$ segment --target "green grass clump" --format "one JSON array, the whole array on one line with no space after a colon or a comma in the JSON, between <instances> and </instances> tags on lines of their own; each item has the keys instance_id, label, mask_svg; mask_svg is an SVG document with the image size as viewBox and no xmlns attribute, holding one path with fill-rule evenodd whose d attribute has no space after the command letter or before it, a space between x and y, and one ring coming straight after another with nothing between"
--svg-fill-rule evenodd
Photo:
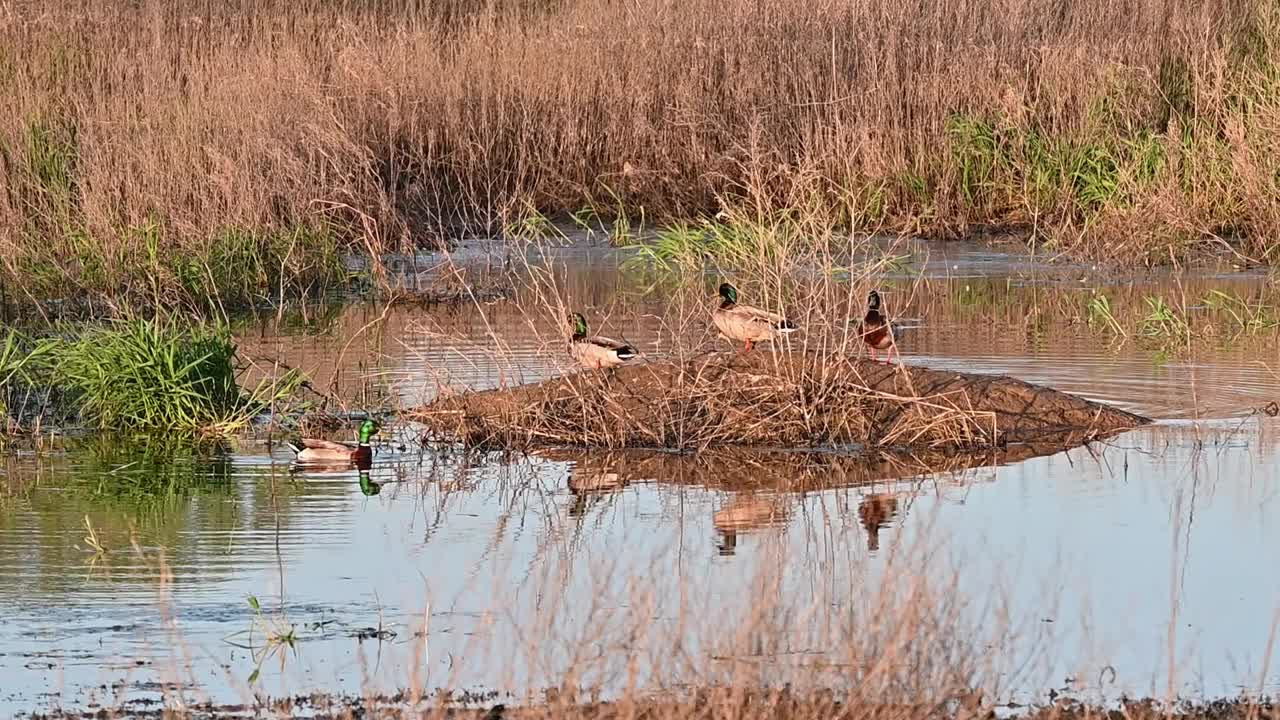
<instances>
[{"instance_id":1,"label":"green grass clump","mask_svg":"<svg viewBox=\"0 0 1280 720\"><path fill-rule=\"evenodd\" d=\"M252 307L276 306L299 297L318 297L350 280L342 261L344 252L332 231L321 223L275 228L225 227L198 244L176 246L162 222L154 221L126 228L112 236L93 236L80 229L45 232L46 242L30 244L13 257L11 265L0 266L0 279L24 290L14 301L73 300L59 304L59 313L91 316L116 309L156 311L181 307L190 313L226 318L229 312Z\"/></svg>"},{"instance_id":2,"label":"green grass clump","mask_svg":"<svg viewBox=\"0 0 1280 720\"><path fill-rule=\"evenodd\" d=\"M1109 207L1129 208L1165 166L1165 146L1151 131L1109 128L1072 136L1050 134L1038 128L958 114L948 120L948 138L957 173L954 190L968 213L984 221L1005 219L1023 221L1033 217L1048 216L1071 221L1086 221Z\"/></svg>"},{"instance_id":3,"label":"green grass clump","mask_svg":"<svg viewBox=\"0 0 1280 720\"><path fill-rule=\"evenodd\" d=\"M32 342L15 331L10 331L5 335L0 347L0 417L9 417L10 408L22 402L20 398L23 392L31 388L33 372L39 367L46 353L46 347Z\"/></svg>"},{"instance_id":4,"label":"green grass clump","mask_svg":"<svg viewBox=\"0 0 1280 720\"><path fill-rule=\"evenodd\" d=\"M531 204L525 203L519 210L515 218L504 224L503 229L503 235L509 238L531 242L559 237L563 237L548 217Z\"/></svg>"},{"instance_id":5,"label":"green grass clump","mask_svg":"<svg viewBox=\"0 0 1280 720\"><path fill-rule=\"evenodd\" d=\"M247 633L250 644L241 647L251 650L256 665L247 680L250 685L258 681L262 664L272 656L279 656L282 663L284 662L284 652L286 648L293 650L296 656L298 639L295 626L286 619L283 610L269 617L264 613L257 596L249 595L246 600L253 614L251 626ZM254 634L256 630L264 640L264 645L254 645Z\"/></svg>"},{"instance_id":6,"label":"green grass clump","mask_svg":"<svg viewBox=\"0 0 1280 720\"><path fill-rule=\"evenodd\" d=\"M717 236L709 232L705 225L694 225L686 223L677 223L669 227L658 231L651 241L635 244L635 254L627 261L633 265L648 264L662 270L669 270L684 264L700 264L705 258L714 254Z\"/></svg>"},{"instance_id":7,"label":"green grass clump","mask_svg":"<svg viewBox=\"0 0 1280 720\"><path fill-rule=\"evenodd\" d=\"M1280 319L1274 315L1273 306L1261 298L1251 299L1242 297L1236 293L1213 289L1204 296L1202 302L1208 310L1227 323L1229 330L1235 334L1254 334L1273 329L1280 325Z\"/></svg>"},{"instance_id":8,"label":"green grass clump","mask_svg":"<svg viewBox=\"0 0 1280 720\"><path fill-rule=\"evenodd\" d=\"M1139 330L1142 335L1149 338L1160 338L1183 339L1191 335L1190 326L1184 315L1159 296L1150 296L1145 299L1150 312L1139 321Z\"/></svg>"},{"instance_id":9,"label":"green grass clump","mask_svg":"<svg viewBox=\"0 0 1280 720\"><path fill-rule=\"evenodd\" d=\"M104 429L176 432L206 436L228 434L246 426L254 417L298 388L302 375L292 370L276 381L265 381L246 395L237 384L236 346L225 329L186 325L171 320L127 320L91 328L44 342L51 382L65 391L83 423Z\"/></svg>"},{"instance_id":10,"label":"green grass clump","mask_svg":"<svg viewBox=\"0 0 1280 720\"><path fill-rule=\"evenodd\" d=\"M38 361L44 349L39 347L34 349L26 347L23 338L14 330L5 335L3 343L0 347L0 387L4 387L17 380L26 376L28 369Z\"/></svg>"},{"instance_id":11,"label":"green grass clump","mask_svg":"<svg viewBox=\"0 0 1280 720\"><path fill-rule=\"evenodd\" d=\"M340 282L345 273L341 259L342 251L333 233L324 225L299 224L287 228L256 230L241 228L226 228L212 238L203 257L192 254L171 265L192 296L206 295L218 299L226 307L243 307L293 296L311 296Z\"/></svg>"},{"instance_id":12,"label":"green grass clump","mask_svg":"<svg viewBox=\"0 0 1280 720\"><path fill-rule=\"evenodd\" d=\"M827 239L796 220L787 212L759 220L745 220L731 219L725 223L702 219L696 223L677 223L656 232L652 239L634 241L635 254L627 261L631 265L646 265L662 271L698 268L708 263L739 268L780 261L796 248L818 245Z\"/></svg>"},{"instance_id":13,"label":"green grass clump","mask_svg":"<svg viewBox=\"0 0 1280 720\"><path fill-rule=\"evenodd\" d=\"M1114 314L1109 297L1095 290L1087 303L1087 319L1090 327L1105 330L1116 336L1127 337L1127 334Z\"/></svg>"}]
</instances>

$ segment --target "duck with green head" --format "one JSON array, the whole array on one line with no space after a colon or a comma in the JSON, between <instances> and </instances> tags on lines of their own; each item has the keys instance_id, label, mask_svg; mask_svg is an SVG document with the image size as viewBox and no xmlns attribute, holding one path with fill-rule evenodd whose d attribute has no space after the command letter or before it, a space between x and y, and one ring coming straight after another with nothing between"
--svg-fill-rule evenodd
<instances>
[{"instance_id":1,"label":"duck with green head","mask_svg":"<svg viewBox=\"0 0 1280 720\"><path fill-rule=\"evenodd\" d=\"M773 340L784 334L796 331L798 326L781 315L758 308L738 303L738 293L734 286L726 282L721 284L719 288L720 303L712 315L713 322L723 336L731 340L744 342L744 351L750 351L755 343L767 340Z\"/></svg>"},{"instance_id":2,"label":"duck with green head","mask_svg":"<svg viewBox=\"0 0 1280 720\"><path fill-rule=\"evenodd\" d=\"M575 312L571 316L572 333L568 347L568 354L582 366L596 369L613 368L623 364L637 356L636 352L632 346L610 338L599 336L588 336L588 326L583 315Z\"/></svg>"},{"instance_id":3,"label":"duck with green head","mask_svg":"<svg viewBox=\"0 0 1280 720\"><path fill-rule=\"evenodd\" d=\"M871 290L868 296L868 309L860 324L858 331L863 341L868 348L873 361L878 361L877 351L887 351L885 363L891 363L893 353L896 349L894 337L894 330L881 311L881 298L877 290Z\"/></svg>"},{"instance_id":4,"label":"duck with green head","mask_svg":"<svg viewBox=\"0 0 1280 720\"><path fill-rule=\"evenodd\" d=\"M372 450L369 439L380 430L379 426L373 419L366 419L360 424L358 432L358 441L356 445L319 439L305 438L289 442L289 446L296 453L296 462L305 464L310 463L319 464L345 462L365 464L372 460Z\"/></svg>"}]
</instances>

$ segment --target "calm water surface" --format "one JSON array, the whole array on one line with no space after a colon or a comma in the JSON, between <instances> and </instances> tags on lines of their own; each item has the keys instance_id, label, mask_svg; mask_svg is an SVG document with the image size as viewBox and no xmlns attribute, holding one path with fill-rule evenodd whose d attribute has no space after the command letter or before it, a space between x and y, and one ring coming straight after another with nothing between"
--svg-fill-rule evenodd
<instances>
[{"instance_id":1,"label":"calm water surface","mask_svg":"<svg viewBox=\"0 0 1280 720\"><path fill-rule=\"evenodd\" d=\"M855 459L779 454L678 459L581 452L514 458L421 453L410 426L389 429L370 474L290 472L288 449L251 441L213 456L141 441L127 448L87 439L59 452L6 457L0 496L0 715L153 698L239 702L265 694L455 687L527 693L562 684L566 667L585 668L579 684L617 691L641 656L641 679L672 681L654 663L678 640L701 680L729 673L722 650L741 621L762 609L787 619L777 641L751 660L778 680L815 670L829 648L825 616L841 614L860 597L908 571L939 580L948 595L969 599L955 626L1011 659L996 672L1001 699L1032 700L1054 687L1107 698L1125 692L1217 697L1249 690L1280 691L1280 663L1268 662L1268 638L1280 617L1280 527L1269 522L1280 510L1280 422L1250 411L1280 397L1275 342L1239 342L1172 352L1079 327L1028 328L1026 307L1042 288L1070 287L1087 268L1047 271L1033 262L955 245L927 265L932 282L902 343L907 363L1021 377L1156 417L1162 421L1102 443L1053 455L939 472L869 470ZM448 385L494 386L562 373L561 348L527 329L528 312L507 300L471 306L344 307L291 323L244 326L241 345L254 358L282 360L341 390L351 404L418 404ZM609 252L574 249L564 289L573 301L650 352L660 347L661 294L639 292ZM1114 286L1116 293L1252 292L1260 278L1205 275ZM263 654L265 631L291 628L296 641Z\"/></svg>"}]
</instances>

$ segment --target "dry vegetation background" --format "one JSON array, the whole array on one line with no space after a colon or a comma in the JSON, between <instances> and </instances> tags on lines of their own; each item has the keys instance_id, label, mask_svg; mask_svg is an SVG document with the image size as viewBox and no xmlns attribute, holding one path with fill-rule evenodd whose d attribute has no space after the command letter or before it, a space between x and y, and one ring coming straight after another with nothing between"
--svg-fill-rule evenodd
<instances>
[{"instance_id":1,"label":"dry vegetation background","mask_svg":"<svg viewBox=\"0 0 1280 720\"><path fill-rule=\"evenodd\" d=\"M105 293L128 290L163 302L186 293L217 292L232 302L287 283L302 288L339 276L338 251L400 249L454 235L464 226L496 229L533 211L678 219L745 204L754 212L790 210L833 227L952 235L990 224L1030 228L1039 240L1114 259L1182 257L1217 238L1243 237L1240 253L1270 261L1280 227L1280 84L1276 60L1280 10L1255 0L947 0L934 2L742 0L407 0L320 2L42 0L0 4L0 236L7 284L40 297L71 287Z\"/></svg>"}]
</instances>

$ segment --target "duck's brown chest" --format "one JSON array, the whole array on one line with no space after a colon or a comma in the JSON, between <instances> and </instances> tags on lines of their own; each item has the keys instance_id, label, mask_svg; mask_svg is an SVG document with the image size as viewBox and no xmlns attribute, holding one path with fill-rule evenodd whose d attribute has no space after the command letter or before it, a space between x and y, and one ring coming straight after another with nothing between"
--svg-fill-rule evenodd
<instances>
[{"instance_id":1,"label":"duck's brown chest","mask_svg":"<svg viewBox=\"0 0 1280 720\"><path fill-rule=\"evenodd\" d=\"M879 350L888 349L892 343L888 326L882 318L878 320L866 320L863 324L863 340L870 347Z\"/></svg>"}]
</instances>

